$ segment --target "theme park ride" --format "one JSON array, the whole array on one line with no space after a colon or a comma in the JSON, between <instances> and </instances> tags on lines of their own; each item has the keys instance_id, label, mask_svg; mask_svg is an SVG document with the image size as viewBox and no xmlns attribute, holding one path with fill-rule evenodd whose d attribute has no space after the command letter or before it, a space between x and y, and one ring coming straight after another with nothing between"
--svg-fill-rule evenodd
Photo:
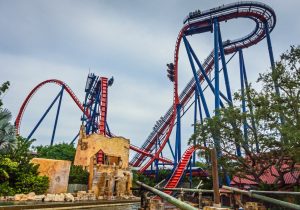
<instances>
[{"instance_id":1,"label":"theme park ride","mask_svg":"<svg viewBox=\"0 0 300 210\"><path fill-rule=\"evenodd\" d=\"M195 151L197 147L191 146L182 154L181 150L182 146L181 131L181 118L194 104L194 125L199 120L201 123L205 117L209 119L212 115L209 110L214 110L216 115L221 107L232 105L232 98L227 63L231 61L232 57L238 53L239 57L239 65L240 81L242 96L242 111L246 112L245 88L248 88L248 82L243 53L243 49L247 48L256 44L266 38L270 60L272 68L274 67L274 61L270 36L270 32L274 29L276 22L276 17L273 9L266 5L261 3L248 1L225 5L208 10L191 12L184 20L184 25L180 31L175 44L174 61L168 65L168 76L173 84L173 102L171 107L167 111L165 115L158 120L152 131L140 148L131 144L130 149L137 152L130 162L132 166L139 167L139 172L143 173L148 169L154 167L157 175L159 169L159 165L169 165L173 166L173 173L166 186L168 188L173 188L177 186L187 169L195 165ZM19 133L21 120L27 106L34 93L43 86L49 83L53 83L62 87L60 91L36 125L28 136L29 139L37 129L53 105L58 100L58 107L51 139L51 146L55 138L55 132L59 115L61 102L64 91L67 91L77 106L82 110L83 114L81 119L87 134L96 133L102 134L108 136L112 136L106 121L107 113L107 96L108 86L112 84L113 80L91 74L88 77L85 90L86 95L83 104L79 100L68 86L63 82L59 80L47 80L37 85L26 98L21 107L15 122L18 133ZM222 41L221 28L221 23L237 18L246 18L253 21L255 25L254 29L248 34L241 38L233 40ZM203 63L201 63L190 43L187 37L208 32L212 33L214 38L214 48L210 53ZM182 42L186 50L193 75L193 77L187 84L180 94L178 88L179 81L178 72L179 50ZM209 107L204 92L206 89L210 89L214 95L214 107ZM162 152L167 144L172 154L173 161L163 157ZM220 75L221 69L224 75L225 90L223 92L220 87ZM245 122L243 127L244 137L247 141L247 128L256 124L249 125ZM217 150L217 154L221 157L222 153L220 150L218 138L214 143ZM173 144L170 138L174 126L175 127L176 137ZM236 148L236 152L240 157L242 154L241 148L237 144ZM259 146L256 144L256 150L259 151ZM226 55L232 56L226 60ZM72 142L76 141L76 136Z\"/></svg>"}]
</instances>

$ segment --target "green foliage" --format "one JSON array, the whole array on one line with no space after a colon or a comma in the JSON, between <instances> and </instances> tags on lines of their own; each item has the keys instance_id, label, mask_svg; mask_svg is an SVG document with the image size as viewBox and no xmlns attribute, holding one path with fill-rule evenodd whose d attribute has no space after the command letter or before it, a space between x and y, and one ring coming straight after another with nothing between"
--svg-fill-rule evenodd
<instances>
[{"instance_id":1,"label":"green foliage","mask_svg":"<svg viewBox=\"0 0 300 210\"><path fill-rule=\"evenodd\" d=\"M15 127L10 123L11 117L12 117L10 112L6 109L0 108L0 154L1 154L5 153L7 149L9 149L14 146L15 140Z\"/></svg>"},{"instance_id":2,"label":"green foliage","mask_svg":"<svg viewBox=\"0 0 300 210\"><path fill-rule=\"evenodd\" d=\"M153 187L154 185L155 187L155 178L151 177L141 174L136 171L133 171L133 187L138 187L140 186L136 185L136 181L139 181L144 183L148 185Z\"/></svg>"},{"instance_id":3,"label":"green foliage","mask_svg":"<svg viewBox=\"0 0 300 210\"><path fill-rule=\"evenodd\" d=\"M72 165L70 170L69 179L69 184L88 184L89 173L80 166L78 166Z\"/></svg>"},{"instance_id":4,"label":"green foliage","mask_svg":"<svg viewBox=\"0 0 300 210\"><path fill-rule=\"evenodd\" d=\"M33 156L30 150L31 145L34 140L28 140L19 136L18 136L16 140L16 144L14 148L9 148L4 155L0 157L0 195L13 195L17 193L25 193L34 192L37 194L41 194L45 193L49 186L49 181L48 177L44 176L38 176L38 165L31 164L30 161ZM5 170L6 174L2 172Z\"/></svg>"},{"instance_id":5,"label":"green foliage","mask_svg":"<svg viewBox=\"0 0 300 210\"><path fill-rule=\"evenodd\" d=\"M135 187L139 187L137 186L136 186L135 181L139 181L144 183L148 185L153 187L154 186L158 183L165 179L166 180L170 177L171 173L171 170L160 169L158 174L158 178L156 181L155 176L156 175L151 176L147 176L143 174L138 173L137 171L133 171L133 186Z\"/></svg>"},{"instance_id":6,"label":"green foliage","mask_svg":"<svg viewBox=\"0 0 300 210\"><path fill-rule=\"evenodd\" d=\"M219 115L206 120L201 124L197 124L197 129L196 134L191 137L189 143L192 144L195 140L197 145L203 145L205 141L208 146L212 147L216 144L216 148L222 151L223 155L218 161L219 163L230 175L237 174L241 177L257 182L262 189L266 188L263 182L260 178L263 173L272 166L276 168L279 174L275 176L277 185L266 187L274 189L276 188L293 187L285 185L284 174L297 170L295 166L300 160L300 58L300 47L296 47L292 46L290 50L282 55L280 61L276 63L275 69L260 75L258 81L262 83L263 88L260 92L250 87L252 86L247 87L244 95L240 91L234 94L235 104L219 110ZM236 105L240 103L244 96L247 105L247 112L243 113L240 106ZM245 153L245 157L238 157L236 153L236 147L238 144ZM243 133L243 125L247 124L246 128L248 134L246 139ZM280 95L276 94L274 83L280 89ZM281 166L285 163L288 167L284 169ZM219 145L215 143L218 138ZM252 175L248 178L246 175ZM255 146L258 145L259 149Z\"/></svg>"},{"instance_id":7,"label":"green foliage","mask_svg":"<svg viewBox=\"0 0 300 210\"><path fill-rule=\"evenodd\" d=\"M53 159L64 160L68 160L73 162L75 157L76 149L75 149L73 144L61 143L62 144L57 144L50 146L38 146L36 147L37 153L37 157L44 158Z\"/></svg>"},{"instance_id":8,"label":"green foliage","mask_svg":"<svg viewBox=\"0 0 300 210\"><path fill-rule=\"evenodd\" d=\"M44 176L38 176L35 174L31 174L20 173L17 179L16 178L15 186L14 188L16 193L25 193L34 192L37 194L42 194L46 192L49 187L49 181L48 177Z\"/></svg>"},{"instance_id":9,"label":"green foliage","mask_svg":"<svg viewBox=\"0 0 300 210\"><path fill-rule=\"evenodd\" d=\"M18 164L17 162L13 162L11 159L7 158L0 158L0 181L5 181L9 179L10 178L9 174L15 173L17 170Z\"/></svg>"},{"instance_id":10,"label":"green foliage","mask_svg":"<svg viewBox=\"0 0 300 210\"><path fill-rule=\"evenodd\" d=\"M0 108L3 104L2 99L3 95L8 89L10 85L10 83L11 82L7 81L5 82L1 85L0 86Z\"/></svg>"},{"instance_id":11,"label":"green foliage","mask_svg":"<svg viewBox=\"0 0 300 210\"><path fill-rule=\"evenodd\" d=\"M53 159L74 161L74 159L76 151L73 144L61 143L62 144L58 144L51 146L41 146L43 145L36 147L35 148L37 152L37 157L44 158ZM72 165L70 169L69 180L69 184L88 184L88 181L89 173L80 166L76 166Z\"/></svg>"}]
</instances>

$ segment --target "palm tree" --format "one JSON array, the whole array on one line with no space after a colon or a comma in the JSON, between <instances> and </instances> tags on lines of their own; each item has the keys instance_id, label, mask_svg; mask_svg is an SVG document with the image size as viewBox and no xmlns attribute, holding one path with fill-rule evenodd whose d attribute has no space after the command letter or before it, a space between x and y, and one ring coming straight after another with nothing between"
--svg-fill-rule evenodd
<instances>
[{"instance_id":1,"label":"palm tree","mask_svg":"<svg viewBox=\"0 0 300 210\"><path fill-rule=\"evenodd\" d=\"M8 151L6 150L14 146L15 142L15 128L10 122L12 116L9 110L1 108L0 109L0 153L3 152Z\"/></svg>"}]
</instances>

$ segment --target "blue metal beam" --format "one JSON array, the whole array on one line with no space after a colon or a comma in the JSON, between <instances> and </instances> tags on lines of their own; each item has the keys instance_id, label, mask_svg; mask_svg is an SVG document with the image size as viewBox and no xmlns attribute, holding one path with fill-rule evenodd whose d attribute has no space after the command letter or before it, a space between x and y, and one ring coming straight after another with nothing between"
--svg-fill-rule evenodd
<instances>
[{"instance_id":1,"label":"blue metal beam","mask_svg":"<svg viewBox=\"0 0 300 210\"><path fill-rule=\"evenodd\" d=\"M167 142L172 155L172 156L175 162L175 156L174 152L170 143L170 142L169 138Z\"/></svg>"},{"instance_id":2,"label":"blue metal beam","mask_svg":"<svg viewBox=\"0 0 300 210\"><path fill-rule=\"evenodd\" d=\"M207 118L210 118L210 114L207 105L206 100L205 98L202 90L200 81L197 75L197 74L193 60L190 52L190 48L189 48L187 40L185 36L183 36L183 39L185 46L189 59L191 66L194 78L196 83L196 87L201 99L201 101L203 105L204 111Z\"/></svg>"},{"instance_id":3,"label":"blue metal beam","mask_svg":"<svg viewBox=\"0 0 300 210\"><path fill-rule=\"evenodd\" d=\"M186 38L186 42L192 55L198 66L201 72L201 73L207 82L208 85L213 93L214 95L215 93L215 89L212 83L212 82L208 76L202 65L199 60L190 44L189 43L187 39ZM231 101L221 92L220 91L220 95L226 102L231 103ZM220 103L221 107L225 107L224 106L222 102L221 100Z\"/></svg>"},{"instance_id":4,"label":"blue metal beam","mask_svg":"<svg viewBox=\"0 0 300 210\"><path fill-rule=\"evenodd\" d=\"M241 49L239 49L239 54L240 72L240 81L241 87L242 105L242 111L245 115L246 113L246 105L245 96L244 79L244 73L243 66L244 68L243 59L243 53ZM248 138L247 123L246 118L243 123L244 139L246 145L244 146L247 146L248 142Z\"/></svg>"},{"instance_id":5,"label":"blue metal beam","mask_svg":"<svg viewBox=\"0 0 300 210\"><path fill-rule=\"evenodd\" d=\"M218 116L219 114L220 102L219 91L220 93L219 84L219 50L218 46L219 38L218 31L219 33L219 24L217 18L215 18L214 21L214 59L215 77L215 115Z\"/></svg>"},{"instance_id":6,"label":"blue metal beam","mask_svg":"<svg viewBox=\"0 0 300 210\"><path fill-rule=\"evenodd\" d=\"M232 98L230 84L228 74L226 61L225 59L224 48L223 46L221 33L220 26L218 28L219 38L218 42L219 41L220 54L223 70L224 77L226 88L227 93L227 97L231 104L232 104Z\"/></svg>"},{"instance_id":7,"label":"blue metal beam","mask_svg":"<svg viewBox=\"0 0 300 210\"><path fill-rule=\"evenodd\" d=\"M49 112L50 111L52 107L58 99L60 97L61 93L61 90L56 97L54 99L50 105L46 110L45 112L40 119L33 129L27 137L27 139L30 139L35 132L36 130L39 126L43 120Z\"/></svg>"},{"instance_id":8,"label":"blue metal beam","mask_svg":"<svg viewBox=\"0 0 300 210\"><path fill-rule=\"evenodd\" d=\"M267 41L268 48L270 61L272 70L272 72L275 68L275 64L273 52L271 40L269 31L269 27L267 22L265 22L264 25L265 26L265 30ZM274 81L275 91L278 96L280 96L280 93L278 85L277 80Z\"/></svg>"},{"instance_id":9,"label":"blue metal beam","mask_svg":"<svg viewBox=\"0 0 300 210\"><path fill-rule=\"evenodd\" d=\"M256 152L259 153L260 151L259 145L258 143L257 134L255 132L257 131L256 126L256 125L253 114L253 110L252 101L251 103L249 93L246 92L248 99L248 103L251 119L251 124L254 131L255 141L256 148ZM247 75L245 65L245 61L243 56L243 52L242 54L243 68L244 82L245 80L246 91L250 91L249 90L250 87L248 82Z\"/></svg>"},{"instance_id":10,"label":"blue metal beam","mask_svg":"<svg viewBox=\"0 0 300 210\"><path fill-rule=\"evenodd\" d=\"M181 104L177 104L176 107L177 114L177 118L176 135L176 139L175 150L176 166L179 161L180 161L181 157L181 115L180 117Z\"/></svg>"},{"instance_id":11,"label":"blue metal beam","mask_svg":"<svg viewBox=\"0 0 300 210\"><path fill-rule=\"evenodd\" d=\"M64 87L63 85L62 88L60 92L60 94L58 106L56 116L53 130L52 134L51 141L50 145L52 146L53 145L56 131L58 120L59 115L61 106L62 99L63 95Z\"/></svg>"},{"instance_id":12,"label":"blue metal beam","mask_svg":"<svg viewBox=\"0 0 300 210\"><path fill-rule=\"evenodd\" d=\"M197 121L197 112L198 96L197 89L195 89L195 95L194 104L195 102L194 107L195 105L194 110L194 136L196 133L196 129L197 125L196 127ZM196 153L194 150L192 160L193 166L195 166L196 158ZM196 139L194 139L193 144L196 145Z\"/></svg>"}]
</instances>

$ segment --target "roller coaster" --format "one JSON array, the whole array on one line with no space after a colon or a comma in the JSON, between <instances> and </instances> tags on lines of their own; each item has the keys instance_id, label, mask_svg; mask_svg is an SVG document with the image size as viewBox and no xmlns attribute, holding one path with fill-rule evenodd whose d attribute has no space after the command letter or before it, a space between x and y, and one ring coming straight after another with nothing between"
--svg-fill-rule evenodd
<instances>
[{"instance_id":1,"label":"roller coaster","mask_svg":"<svg viewBox=\"0 0 300 210\"><path fill-rule=\"evenodd\" d=\"M177 186L188 167L195 166L195 152L198 148L193 146L188 148L181 156L181 118L194 104L194 124L199 121L202 122L204 118L210 118L212 115L209 110L214 110L214 114L218 115L218 110L223 107L233 105L227 65L237 53L239 56L239 64L240 82L242 95L244 98L244 92L248 85L247 75L244 61L243 50L256 44L266 38L271 67L274 68L274 60L270 35L276 24L276 15L272 8L262 3L249 1L245 1L221 6L204 11L197 10L190 13L183 21L183 26L178 35L176 40L173 63L167 64L168 68L168 76L173 84L173 102L171 107L167 111L164 116L159 119L144 143L139 147L131 145L130 149L136 152L130 163L133 167L139 167L139 172L143 173L150 168L155 167L156 175L159 169L159 165L171 165L173 168L173 173L167 184L167 188L173 188ZM108 136L113 136L109 129L106 119L107 115L107 106L108 86L112 84L113 78L109 80L103 77L100 78L93 74L89 74L86 85L85 91L86 95L83 103L78 99L70 88L62 81L53 79L44 81L37 85L29 94L21 106L15 122L19 134L22 117L31 98L42 86L51 83L61 86L61 90L28 136L29 139L36 130L47 114L57 100L59 104L56 115L55 122L50 145L54 143L55 133L63 92L67 91L77 106L83 113L81 119L82 123L86 128L87 134L94 133L98 133ZM222 41L221 28L221 23L237 18L247 18L255 23L254 29L247 35L239 39ZM208 32L212 33L214 40L214 48L202 64L198 58L188 39L189 36ZM178 87L179 81L178 72L179 52L181 43L183 43L187 53L193 76L179 95ZM203 91L209 88L214 96L214 107L209 107ZM172 160L163 157L162 153L166 145L168 145L172 155ZM225 93L223 93L220 87L220 75L221 71L224 73ZM170 137L174 127L176 135L174 144L172 145ZM217 138L214 143L219 156L222 156ZM246 113L246 101L243 97L242 104L242 111ZM237 145L235 150L240 157L242 154L241 148ZM247 136L247 125L244 123L243 132ZM232 55L226 60L226 55ZM72 142L76 141L76 135ZM255 149L259 150L258 144Z\"/></svg>"}]
</instances>

